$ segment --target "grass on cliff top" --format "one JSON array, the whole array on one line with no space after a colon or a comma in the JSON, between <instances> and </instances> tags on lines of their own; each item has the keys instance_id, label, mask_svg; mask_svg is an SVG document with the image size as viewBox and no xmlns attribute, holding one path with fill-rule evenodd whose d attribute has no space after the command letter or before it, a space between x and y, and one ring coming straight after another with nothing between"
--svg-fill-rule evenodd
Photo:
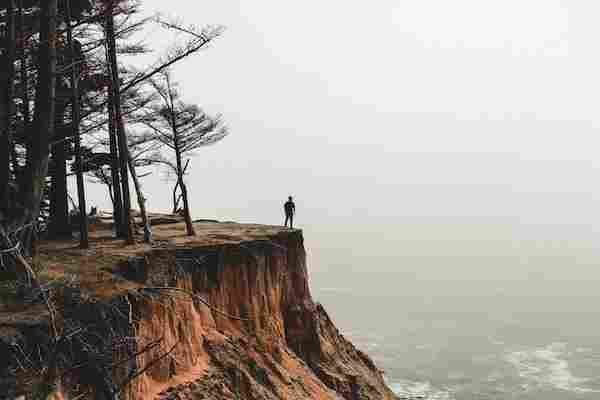
<instances>
[{"instance_id":1,"label":"grass on cliff top","mask_svg":"<svg viewBox=\"0 0 600 400\"><path fill-rule=\"evenodd\" d=\"M122 255L106 254L70 254L62 252L51 253L41 253L34 257L32 261L33 267L41 281L71 281L89 295L100 298L109 296L125 289L136 286L115 273L119 265L127 261L127 257Z\"/></svg>"},{"instance_id":2,"label":"grass on cliff top","mask_svg":"<svg viewBox=\"0 0 600 400\"><path fill-rule=\"evenodd\" d=\"M82 291L94 297L101 298L108 297L118 292L129 288L135 285L114 273L118 265L126 261L128 257L109 254L73 254L63 249L55 251L45 248L29 260L33 269L42 283L53 282L57 284L68 282L82 289ZM0 310L17 311L23 307L22 301L17 294L17 285L15 280L10 278L0 281Z\"/></svg>"}]
</instances>

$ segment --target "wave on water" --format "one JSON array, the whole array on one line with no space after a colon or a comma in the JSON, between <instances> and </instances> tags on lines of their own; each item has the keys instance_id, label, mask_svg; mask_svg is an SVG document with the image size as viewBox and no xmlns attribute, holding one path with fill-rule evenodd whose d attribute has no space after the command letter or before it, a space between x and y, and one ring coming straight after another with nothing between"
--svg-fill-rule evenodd
<instances>
[{"instance_id":1,"label":"wave on water","mask_svg":"<svg viewBox=\"0 0 600 400\"><path fill-rule=\"evenodd\" d=\"M567 347L566 343L553 343L547 347L521 351L511 352L505 356L505 360L511 364L518 370L519 376L527 382L524 386L525 389L531 389L549 387L571 392L580 393L600 392L600 391L584 386L591 379L574 376L569 367L569 363L565 358L567 355Z\"/></svg>"},{"instance_id":2,"label":"wave on water","mask_svg":"<svg viewBox=\"0 0 600 400\"><path fill-rule=\"evenodd\" d=\"M428 382L400 381L395 382L389 382L388 385L395 394L402 400L452 400L454 399L449 391L435 388Z\"/></svg>"}]
</instances>

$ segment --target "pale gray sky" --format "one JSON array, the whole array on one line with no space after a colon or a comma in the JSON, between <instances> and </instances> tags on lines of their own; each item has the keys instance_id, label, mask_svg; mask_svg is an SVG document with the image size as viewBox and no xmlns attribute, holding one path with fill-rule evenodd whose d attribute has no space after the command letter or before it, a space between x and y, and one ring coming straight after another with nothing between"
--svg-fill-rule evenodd
<instances>
[{"instance_id":1,"label":"pale gray sky","mask_svg":"<svg viewBox=\"0 0 600 400\"><path fill-rule=\"evenodd\" d=\"M173 70L185 98L225 117L232 134L218 145L201 150L193 160L188 181L193 202L193 217L281 224L281 204L290 193L297 199L299 224L312 233L357 231L385 233L387 239L417 237L445 240L462 236L459 231L438 226L487 226L464 231L467 240L501 237L511 241L520 226L552 225L556 228L536 230L544 237L582 241L585 247L597 245L600 162L597 108L600 79L600 26L597 22L600 4L590 0L464 0L296 1L232 0L224 1L144 0L144 9L178 15L191 24L225 24L228 31L207 50L181 63ZM171 188L157 175L144 179L151 209L169 209ZM102 189L92 188L90 195L103 209L110 206ZM523 229L517 237L537 236Z\"/></svg>"}]
</instances>

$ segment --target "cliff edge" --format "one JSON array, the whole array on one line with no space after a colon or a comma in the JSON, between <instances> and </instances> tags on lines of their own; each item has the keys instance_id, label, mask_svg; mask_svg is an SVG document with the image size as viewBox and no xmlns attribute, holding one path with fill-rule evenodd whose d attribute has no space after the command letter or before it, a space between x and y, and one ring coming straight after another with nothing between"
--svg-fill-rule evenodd
<instances>
[{"instance_id":1,"label":"cliff edge","mask_svg":"<svg viewBox=\"0 0 600 400\"><path fill-rule=\"evenodd\" d=\"M71 283L56 290L65 327L82 327L76 334L86 338L71 343L68 353L78 367L61 371L61 384L55 395L67 399L73 398L142 400L303 399L391 400L396 398L384 383L383 376L367 355L357 349L338 331L322 306L314 302L310 293L302 231L270 226L204 222L195 224L198 237L185 238L182 224L161 225L154 229L155 245L138 244L125 247L121 241L105 238L100 231L94 234L91 251L75 249L72 244L48 243L40 247L41 257L47 260L46 273L55 279L69 277ZM19 364L25 359L35 360L36 352L48 351L47 340L48 322L43 313L4 307L0 311L0 359L9 361L0 367L0 393L30 396L24 383L35 378L21 376Z\"/></svg>"}]
</instances>

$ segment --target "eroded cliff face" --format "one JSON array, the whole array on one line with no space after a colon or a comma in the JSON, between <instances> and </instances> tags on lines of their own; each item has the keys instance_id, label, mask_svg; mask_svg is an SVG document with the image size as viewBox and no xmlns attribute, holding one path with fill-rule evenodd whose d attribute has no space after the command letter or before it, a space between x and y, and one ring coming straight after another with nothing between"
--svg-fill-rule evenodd
<instances>
[{"instance_id":1,"label":"eroded cliff face","mask_svg":"<svg viewBox=\"0 0 600 400\"><path fill-rule=\"evenodd\" d=\"M367 356L356 348L340 334L321 305L314 303L310 294L303 239L300 231L283 231L264 239L196 247L154 249L122 266L120 273L138 286L112 298L108 307L106 302L94 303L98 309L73 307L73 317L99 318L100 309L114 310L102 316L109 332L114 324L122 336L135 338L112 355L113 359L126 360L111 375L112 382L83 382L93 389L90 396L108 398L104 393L119 387L119 383L135 377L121 392L120 398L128 400L221 399L396 399L385 384L381 373ZM111 322L109 315L120 314L120 320ZM75 375L70 381L79 381ZM70 398L65 388L65 398Z\"/></svg>"}]
</instances>

